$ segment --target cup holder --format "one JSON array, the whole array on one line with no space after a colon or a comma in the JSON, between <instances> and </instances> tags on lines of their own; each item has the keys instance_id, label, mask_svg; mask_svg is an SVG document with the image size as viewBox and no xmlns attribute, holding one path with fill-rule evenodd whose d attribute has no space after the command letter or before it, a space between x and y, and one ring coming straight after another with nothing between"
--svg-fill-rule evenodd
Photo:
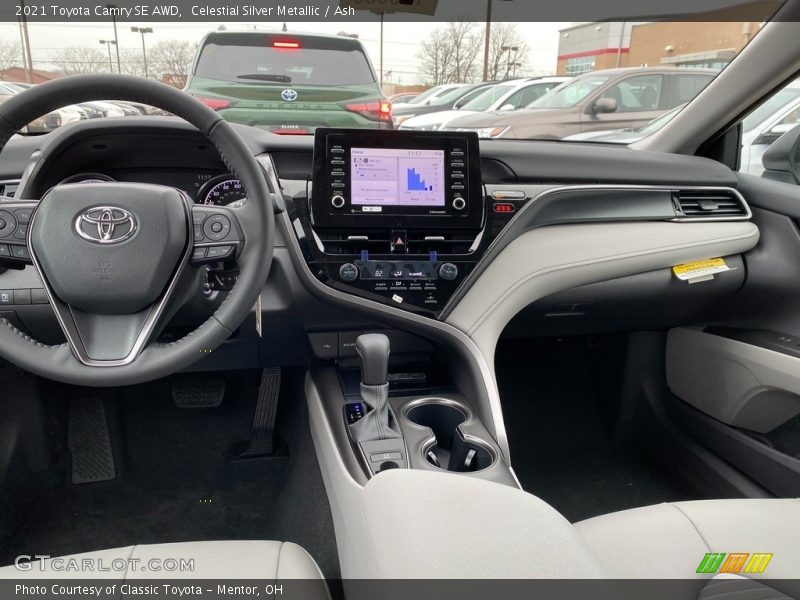
<instances>
[{"instance_id":1,"label":"cup holder","mask_svg":"<svg viewBox=\"0 0 800 600\"><path fill-rule=\"evenodd\" d=\"M435 467L450 471L463 472L474 472L487 468L494 463L494 453L487 444L475 439L466 439L458 428L470 417L469 409L451 400L439 399L427 399L413 404L405 412L405 418L417 425L430 428L436 440L423 448L423 453L427 461Z\"/></svg>"}]
</instances>

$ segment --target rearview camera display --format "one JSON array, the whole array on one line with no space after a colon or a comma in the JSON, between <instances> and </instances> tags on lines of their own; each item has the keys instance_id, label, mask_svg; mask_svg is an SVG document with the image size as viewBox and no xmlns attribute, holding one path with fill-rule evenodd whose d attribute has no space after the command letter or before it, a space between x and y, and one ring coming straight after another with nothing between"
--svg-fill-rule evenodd
<instances>
[{"instance_id":1,"label":"rearview camera display","mask_svg":"<svg viewBox=\"0 0 800 600\"><path fill-rule=\"evenodd\" d=\"M399 206L414 207L425 206L436 207L445 205L445 151L439 150L361 148L351 148L351 205Z\"/></svg>"}]
</instances>

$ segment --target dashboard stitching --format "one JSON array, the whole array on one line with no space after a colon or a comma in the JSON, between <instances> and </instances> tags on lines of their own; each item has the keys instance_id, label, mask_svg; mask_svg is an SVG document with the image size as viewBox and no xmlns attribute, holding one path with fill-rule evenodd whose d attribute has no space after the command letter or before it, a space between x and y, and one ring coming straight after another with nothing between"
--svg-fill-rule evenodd
<instances>
[{"instance_id":1,"label":"dashboard stitching","mask_svg":"<svg viewBox=\"0 0 800 600\"><path fill-rule=\"evenodd\" d=\"M467 331L469 335L473 334L491 312L512 293L521 286L533 279L547 273L628 258L648 255L675 250L697 247L724 242L740 240L758 236L759 232L754 225L754 230L745 235L711 239L693 243L656 248L638 252L632 252L594 259L552 266L541 269L529 274L523 278L518 280L504 291L490 306L486 308Z\"/></svg>"}]
</instances>

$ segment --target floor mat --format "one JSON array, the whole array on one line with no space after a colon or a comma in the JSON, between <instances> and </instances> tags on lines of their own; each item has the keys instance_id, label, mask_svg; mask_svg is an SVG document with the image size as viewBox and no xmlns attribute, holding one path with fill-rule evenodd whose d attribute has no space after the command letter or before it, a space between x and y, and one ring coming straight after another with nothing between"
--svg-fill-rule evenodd
<instances>
[{"instance_id":1,"label":"floor mat","mask_svg":"<svg viewBox=\"0 0 800 600\"><path fill-rule=\"evenodd\" d=\"M496 366L513 467L524 489L548 502L572 522L615 511L662 502L695 499L699 495L683 482L675 480L635 447L621 443L613 434L613 391L597 377L595 361L605 353L605 348L587 349L585 340L549 341L513 341L502 342L498 349Z\"/></svg>"},{"instance_id":2,"label":"floor mat","mask_svg":"<svg viewBox=\"0 0 800 600\"><path fill-rule=\"evenodd\" d=\"M307 549L327 577L337 577L339 572L332 521L310 434L305 404L290 380L282 392L277 435L288 443L289 459L231 462L229 453L233 443L248 439L253 419L256 386L260 372L238 372L229 378L225 400L217 408L181 409L172 402L170 385L164 381L120 390L110 408L111 434L119 469L116 481L72 486L61 470L49 474L50 484L44 484L30 500L27 514L18 522L12 543L1 549L0 564L10 564L17 554L49 554L55 556L126 545L199 540L254 539L293 541Z\"/></svg>"}]
</instances>

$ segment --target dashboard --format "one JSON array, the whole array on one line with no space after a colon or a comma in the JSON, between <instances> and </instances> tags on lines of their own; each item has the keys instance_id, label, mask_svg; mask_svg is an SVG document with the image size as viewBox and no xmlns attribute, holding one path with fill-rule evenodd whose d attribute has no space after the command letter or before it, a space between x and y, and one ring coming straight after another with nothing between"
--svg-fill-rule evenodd
<instances>
[{"instance_id":1,"label":"dashboard","mask_svg":"<svg viewBox=\"0 0 800 600\"><path fill-rule=\"evenodd\" d=\"M124 182L149 183L176 187L187 193L196 204L226 206L246 200L246 193L240 181L232 174L228 172L221 173L216 170L177 169L165 167L153 169L112 169L101 172L84 172L73 174L61 180L58 184L77 183L89 184L101 182Z\"/></svg>"},{"instance_id":2,"label":"dashboard","mask_svg":"<svg viewBox=\"0 0 800 600\"><path fill-rule=\"evenodd\" d=\"M461 307L483 301L464 301L485 272L499 273L493 266L505 249L534 229L566 224L670 222L691 219L683 210L693 195L722 189L741 219L749 219L748 209L740 200L736 175L719 163L695 157L659 154L599 145L506 140L480 141L468 135L439 135L435 132L380 132L320 130L315 137L278 136L249 127L237 126L279 197L276 257L263 310L282 315L276 329L286 326L285 308L315 306L308 297L333 294L344 302L360 301L427 322L447 322ZM97 179L165 184L184 190L195 202L228 205L246 197L222 159L199 132L178 119L151 117L111 124L96 120L62 128L39 138L13 140L4 150L0 164L0 181L18 181L21 197L36 198L63 180L89 183ZM734 268L710 286L676 286L666 268L626 280L540 299L515 333L593 331L612 323L621 301L637 291L635 307L626 313L625 329L663 322L665 302L673 318L679 319L678 309L694 313L737 288L745 270ZM2 289L40 287L23 273L8 272ZM558 259L546 249L507 268L506 273L524 272L535 260ZM38 306L21 306L11 305L25 323ZM353 320L352 314L339 312L333 317L336 328ZM307 326L316 331L332 326L316 315ZM214 308L198 303L198 314ZM602 247L580 251L600 252Z\"/></svg>"}]
</instances>

